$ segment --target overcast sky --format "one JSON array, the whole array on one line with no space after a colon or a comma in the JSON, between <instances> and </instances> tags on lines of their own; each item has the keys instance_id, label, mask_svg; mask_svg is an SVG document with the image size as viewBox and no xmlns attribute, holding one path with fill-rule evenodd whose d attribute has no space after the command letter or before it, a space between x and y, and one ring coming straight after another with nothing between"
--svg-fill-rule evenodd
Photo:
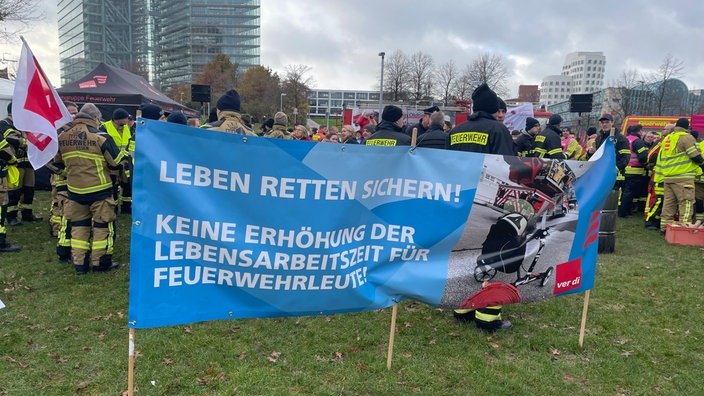
<instances>
[{"instance_id":1,"label":"overcast sky","mask_svg":"<svg viewBox=\"0 0 704 396\"><path fill-rule=\"evenodd\" d=\"M510 79L507 83L512 97L516 95L519 84L539 84L542 77L560 73L567 53L579 51L602 51L606 57L606 84L615 81L626 70L635 69L645 74L656 71L668 53L684 63L684 75L680 78L692 89L704 89L704 0L671 0L666 2L597 0L573 2L552 0L534 1L425 1L377 0L337 1L301 0L295 1L261 0L261 64L281 73L288 64L304 64L310 66L315 88L377 90L380 71L380 51L389 55L397 49L409 54L420 51L432 56L437 66L452 59L461 69L484 51L504 55ZM58 61L58 36L56 22L56 0L43 0L46 4L46 22L34 24L25 37L53 84L60 84ZM18 59L21 47L18 42L10 45L0 44L0 54L6 59Z\"/></svg>"}]
</instances>

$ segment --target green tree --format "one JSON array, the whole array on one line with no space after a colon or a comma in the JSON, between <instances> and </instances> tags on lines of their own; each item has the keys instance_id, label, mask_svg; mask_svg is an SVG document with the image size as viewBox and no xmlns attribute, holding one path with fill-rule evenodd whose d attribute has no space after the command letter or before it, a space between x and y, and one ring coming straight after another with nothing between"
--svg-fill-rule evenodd
<instances>
[{"instance_id":1,"label":"green tree","mask_svg":"<svg viewBox=\"0 0 704 396\"><path fill-rule=\"evenodd\" d=\"M240 93L242 104L242 112L250 114L255 122L260 122L269 117L273 117L279 106L280 84L279 76L269 68L262 66L249 67L242 77L237 91Z\"/></svg>"},{"instance_id":2,"label":"green tree","mask_svg":"<svg viewBox=\"0 0 704 396\"><path fill-rule=\"evenodd\" d=\"M203 71L197 79L195 84L210 85L212 102L216 102L218 98L227 91L238 86L239 70L239 64L231 61L228 55L222 54L218 54L214 56L212 61L204 65Z\"/></svg>"}]
</instances>

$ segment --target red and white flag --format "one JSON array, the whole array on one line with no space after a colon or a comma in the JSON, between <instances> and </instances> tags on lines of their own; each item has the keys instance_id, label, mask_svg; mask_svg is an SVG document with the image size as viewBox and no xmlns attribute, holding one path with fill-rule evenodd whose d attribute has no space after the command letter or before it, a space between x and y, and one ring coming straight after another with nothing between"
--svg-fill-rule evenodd
<instances>
[{"instance_id":1,"label":"red and white flag","mask_svg":"<svg viewBox=\"0 0 704 396\"><path fill-rule=\"evenodd\" d=\"M27 43L22 39L23 45L13 93L12 112L13 123L16 129L26 132L28 158L34 169L38 169L53 159L58 150L57 134L56 130L72 120L72 116L49 81L33 54Z\"/></svg>"}]
</instances>

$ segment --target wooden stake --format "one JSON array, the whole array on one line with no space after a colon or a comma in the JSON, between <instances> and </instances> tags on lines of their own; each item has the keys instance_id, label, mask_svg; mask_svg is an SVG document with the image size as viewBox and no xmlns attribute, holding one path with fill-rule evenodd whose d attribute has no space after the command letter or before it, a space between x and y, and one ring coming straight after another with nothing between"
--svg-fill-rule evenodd
<instances>
[{"instance_id":1,"label":"wooden stake","mask_svg":"<svg viewBox=\"0 0 704 396\"><path fill-rule=\"evenodd\" d=\"M134 396L134 354L135 356L134 349L134 337L135 333L134 328L129 328L129 346L128 369L128 396Z\"/></svg>"},{"instance_id":2,"label":"wooden stake","mask_svg":"<svg viewBox=\"0 0 704 396\"><path fill-rule=\"evenodd\" d=\"M586 320L589 302L590 292L588 289L585 293L584 303L583 308L582 319L579 337L579 347L581 348L583 345L583 341L585 332Z\"/></svg>"},{"instance_id":3,"label":"wooden stake","mask_svg":"<svg viewBox=\"0 0 704 396\"><path fill-rule=\"evenodd\" d=\"M391 365L393 352L395 332L396 323L397 311L398 304L395 304L392 309L391 327L390 332L389 344L387 356L387 370L391 370Z\"/></svg>"},{"instance_id":4,"label":"wooden stake","mask_svg":"<svg viewBox=\"0 0 704 396\"><path fill-rule=\"evenodd\" d=\"M418 130L417 128L413 128L412 132L412 136L411 147L415 147L416 146Z\"/></svg>"}]
</instances>

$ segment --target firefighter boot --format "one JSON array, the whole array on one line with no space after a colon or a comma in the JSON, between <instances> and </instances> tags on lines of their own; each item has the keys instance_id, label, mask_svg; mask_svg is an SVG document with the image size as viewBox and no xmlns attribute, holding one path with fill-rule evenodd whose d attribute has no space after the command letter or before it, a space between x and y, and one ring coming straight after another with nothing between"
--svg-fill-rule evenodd
<instances>
[{"instance_id":1,"label":"firefighter boot","mask_svg":"<svg viewBox=\"0 0 704 396\"><path fill-rule=\"evenodd\" d=\"M119 267L119 263L112 261L112 255L105 254L107 255L102 256L99 261L99 265L91 267L93 272L105 272Z\"/></svg>"},{"instance_id":2,"label":"firefighter boot","mask_svg":"<svg viewBox=\"0 0 704 396\"><path fill-rule=\"evenodd\" d=\"M21 250L20 246L9 244L6 240L6 234L0 234L0 252L17 252Z\"/></svg>"},{"instance_id":3,"label":"firefighter boot","mask_svg":"<svg viewBox=\"0 0 704 396\"><path fill-rule=\"evenodd\" d=\"M31 222L44 220L43 219L43 217L38 216L34 215L32 209L22 209L22 214L21 214L23 222L24 221Z\"/></svg>"}]
</instances>

